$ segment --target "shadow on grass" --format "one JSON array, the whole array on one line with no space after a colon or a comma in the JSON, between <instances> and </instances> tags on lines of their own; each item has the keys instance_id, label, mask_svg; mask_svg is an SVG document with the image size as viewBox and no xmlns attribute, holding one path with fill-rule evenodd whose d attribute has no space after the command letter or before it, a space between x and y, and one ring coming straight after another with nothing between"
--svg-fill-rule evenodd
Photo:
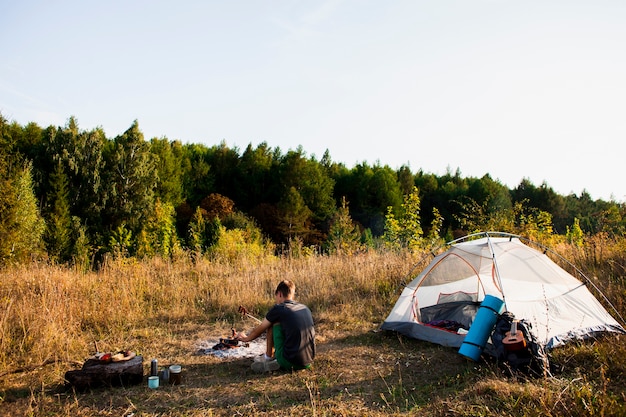
<instances>
[{"instance_id":1,"label":"shadow on grass","mask_svg":"<svg viewBox=\"0 0 626 417\"><path fill-rule=\"evenodd\" d=\"M392 332L369 332L347 336L333 341L329 349L320 359L322 368L325 362L327 367L322 374L326 376L336 376L334 382L327 386L328 393L359 393L373 405L396 408L400 410L407 410L424 407L434 400L445 398L471 385L486 370L482 364L471 362L458 354L456 349L408 338ZM355 378L346 378L332 370L337 366L355 374ZM336 357L344 357L343 362Z\"/></svg>"},{"instance_id":2,"label":"shadow on grass","mask_svg":"<svg viewBox=\"0 0 626 417\"><path fill-rule=\"evenodd\" d=\"M168 326L169 338L151 348L161 351L184 349L177 358L183 368L183 384L178 386L165 384L155 390L149 389L145 380L139 385L124 387L99 388L80 393L56 385L37 397L39 412L66 414L79 410L83 413L107 413L122 415L128 411L152 413L185 414L191 411L205 410L216 415L269 413L274 414L310 414L316 410L353 415L351 410L359 410L361 414L414 411L428 407L431 403L447 399L474 383L484 369L482 365L469 362L458 354L456 350L400 336L394 333L357 331L333 337L322 329L315 362L311 370L292 372L279 371L266 374L255 374L250 367L252 359L217 358L211 355L199 354L191 340L197 340L199 331L219 334L223 329L222 323L208 324L175 322L170 320L163 324ZM16 388L3 391L4 401L30 402L31 390L27 388ZM149 357L144 354L144 370L147 375L150 362Z\"/></svg>"}]
</instances>

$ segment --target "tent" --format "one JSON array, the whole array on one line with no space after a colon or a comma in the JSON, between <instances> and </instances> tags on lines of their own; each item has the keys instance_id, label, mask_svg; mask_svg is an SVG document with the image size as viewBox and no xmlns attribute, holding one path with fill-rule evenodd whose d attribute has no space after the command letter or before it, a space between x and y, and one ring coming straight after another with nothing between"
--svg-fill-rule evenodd
<instances>
[{"instance_id":1,"label":"tent","mask_svg":"<svg viewBox=\"0 0 626 417\"><path fill-rule=\"evenodd\" d=\"M547 256L547 247L540 251L522 242L520 236L498 232L482 232L450 242L446 251L436 256L424 270L405 287L395 305L381 327L382 330L393 330L410 337L452 347L460 347L476 313L485 295L492 295L504 300L505 310L530 323L539 343L546 349L554 348L570 341L585 339L605 332L626 333L623 326L614 319L592 294L585 284L563 269Z\"/></svg>"}]
</instances>

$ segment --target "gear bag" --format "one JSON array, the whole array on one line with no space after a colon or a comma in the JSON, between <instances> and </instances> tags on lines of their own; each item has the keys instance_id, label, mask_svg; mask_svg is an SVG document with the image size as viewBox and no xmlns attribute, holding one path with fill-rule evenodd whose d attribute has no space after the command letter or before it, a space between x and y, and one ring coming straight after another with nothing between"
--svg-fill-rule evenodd
<instances>
[{"instance_id":1,"label":"gear bag","mask_svg":"<svg viewBox=\"0 0 626 417\"><path fill-rule=\"evenodd\" d=\"M520 372L535 377L543 377L548 375L549 371L549 364L548 357L544 349L538 342L536 337L532 331L532 324L523 319L516 322L516 326L512 327L516 317L510 312L506 311L499 315L495 328L491 336L492 343L494 347L496 357L499 363L514 374ZM513 343L508 342L514 336L510 332L516 328L518 336ZM523 336L523 344L520 340L519 336Z\"/></svg>"}]
</instances>

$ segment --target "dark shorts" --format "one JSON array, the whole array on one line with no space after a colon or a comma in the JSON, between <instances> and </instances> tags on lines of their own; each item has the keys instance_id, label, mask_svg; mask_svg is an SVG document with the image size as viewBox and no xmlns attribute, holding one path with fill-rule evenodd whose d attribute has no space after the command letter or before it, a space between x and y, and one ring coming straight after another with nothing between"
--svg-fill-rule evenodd
<instances>
[{"instance_id":1,"label":"dark shorts","mask_svg":"<svg viewBox=\"0 0 626 417\"><path fill-rule=\"evenodd\" d=\"M303 366L301 365L295 365L290 362L283 357L284 336L281 325L278 323L273 326L273 337L275 353L275 357L281 368L288 370L297 370L308 369L312 366L309 364Z\"/></svg>"}]
</instances>

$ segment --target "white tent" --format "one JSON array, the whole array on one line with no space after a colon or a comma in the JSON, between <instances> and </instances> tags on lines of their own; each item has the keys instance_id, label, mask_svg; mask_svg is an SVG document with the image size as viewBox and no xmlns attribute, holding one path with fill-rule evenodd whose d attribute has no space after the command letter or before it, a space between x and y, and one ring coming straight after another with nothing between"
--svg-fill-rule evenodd
<instances>
[{"instance_id":1,"label":"white tent","mask_svg":"<svg viewBox=\"0 0 626 417\"><path fill-rule=\"evenodd\" d=\"M414 338L459 348L480 304L486 295L493 295L505 301L505 310L514 314L517 319L524 319L531 323L538 342L548 349L561 345L571 340L588 338L603 332L626 333L623 327L606 310L583 283L556 264L546 254L522 243L519 236L497 232L485 232L451 242L448 250L438 255L403 291L394 307L382 325L382 330L393 330Z\"/></svg>"}]
</instances>

